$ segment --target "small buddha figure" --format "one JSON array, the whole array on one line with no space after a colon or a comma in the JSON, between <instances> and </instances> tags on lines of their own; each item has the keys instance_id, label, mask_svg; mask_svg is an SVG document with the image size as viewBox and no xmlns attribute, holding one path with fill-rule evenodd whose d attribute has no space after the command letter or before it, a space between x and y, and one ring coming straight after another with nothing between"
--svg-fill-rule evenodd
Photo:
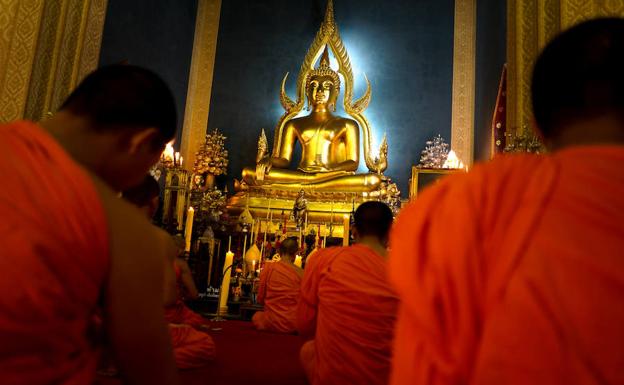
<instances>
[{"instance_id":1,"label":"small buddha figure","mask_svg":"<svg viewBox=\"0 0 624 385\"><path fill-rule=\"evenodd\" d=\"M298 229L303 229L304 225L304 220L307 213L307 201L305 198L305 191L301 189L294 203L292 213L292 217L296 224Z\"/></svg>"},{"instance_id":2,"label":"small buddha figure","mask_svg":"<svg viewBox=\"0 0 624 385\"><path fill-rule=\"evenodd\" d=\"M355 120L333 115L340 89L340 79L337 73L330 68L328 50L326 46L321 58L319 66L308 74L305 84L306 95L308 102L309 115L291 119L284 126L278 148L274 153L278 156L260 156L255 169L247 168L243 170L243 180L249 185L256 186L267 185L286 190L311 189L321 191L364 192L376 190L382 179L377 173L355 174L358 167L360 147L359 134L360 128ZM302 150L301 161L296 170L289 170L296 143L300 143Z\"/></svg>"}]
</instances>

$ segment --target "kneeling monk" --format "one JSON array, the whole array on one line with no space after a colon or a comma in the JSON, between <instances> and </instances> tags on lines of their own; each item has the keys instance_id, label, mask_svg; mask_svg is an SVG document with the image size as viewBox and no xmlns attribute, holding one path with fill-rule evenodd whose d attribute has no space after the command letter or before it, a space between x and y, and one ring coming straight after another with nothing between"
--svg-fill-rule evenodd
<instances>
[{"instance_id":1,"label":"kneeling monk","mask_svg":"<svg viewBox=\"0 0 624 385\"><path fill-rule=\"evenodd\" d=\"M201 367L214 359L215 353L215 345L212 336L194 329L205 326L203 318L186 307L181 299L182 285L190 295L196 297L197 293L188 265L185 261L178 258L184 251L184 240L180 237L174 237L177 248L175 253L169 253L165 261L165 290L164 294L165 310L165 319L169 324L169 329L171 337L177 366L182 369ZM123 192L123 198L135 205L151 220L157 208L160 189L158 184L153 177L147 175L140 185Z\"/></svg>"},{"instance_id":2,"label":"kneeling monk","mask_svg":"<svg viewBox=\"0 0 624 385\"><path fill-rule=\"evenodd\" d=\"M215 344L211 336L204 332L195 328L205 328L206 326L202 317L188 309L181 299L182 285L182 272L178 264L177 265L173 258L166 263L173 269L165 271L170 273L165 278L165 318L169 323L170 332L177 366L181 369L188 369L204 366L214 359L216 354ZM178 249L178 254L183 250L183 246L182 249Z\"/></svg>"},{"instance_id":3,"label":"kneeling monk","mask_svg":"<svg viewBox=\"0 0 624 385\"><path fill-rule=\"evenodd\" d=\"M279 249L281 260L277 262L267 263L260 277L260 284L258 292L258 302L265 305L265 311L256 312L252 319L254 325L257 329L283 333L296 333L296 312L303 270L293 264L298 247L297 238L288 238L282 242Z\"/></svg>"},{"instance_id":4,"label":"kneeling monk","mask_svg":"<svg viewBox=\"0 0 624 385\"><path fill-rule=\"evenodd\" d=\"M355 211L355 226L354 233L357 245L349 247L337 247L321 250L308 260L301 288L301 296L298 308L298 331L303 335L313 336L314 340L306 342L301 350L301 360L311 385L328 384L386 384L389 376L393 330L398 302L386 278L386 248L389 232L393 219L391 211L385 204L378 202L365 202Z\"/></svg>"},{"instance_id":5,"label":"kneeling monk","mask_svg":"<svg viewBox=\"0 0 624 385\"><path fill-rule=\"evenodd\" d=\"M173 266L175 272L176 288L176 299L174 303L166 307L165 312L165 317L170 323L179 324L183 324L191 326L197 329L209 329L208 321L205 318L188 308L184 302L184 299L198 299L198 292L191 271L187 262L184 258L185 253L184 251L185 241L181 236L177 236L173 238L178 248L177 256L174 261Z\"/></svg>"}]
</instances>

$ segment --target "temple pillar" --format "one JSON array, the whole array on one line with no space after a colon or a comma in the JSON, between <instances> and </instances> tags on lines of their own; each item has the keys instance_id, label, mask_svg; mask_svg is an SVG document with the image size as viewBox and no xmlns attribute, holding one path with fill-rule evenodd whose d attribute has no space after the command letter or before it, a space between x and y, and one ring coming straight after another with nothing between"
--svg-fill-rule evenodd
<instances>
[{"instance_id":1,"label":"temple pillar","mask_svg":"<svg viewBox=\"0 0 624 385\"><path fill-rule=\"evenodd\" d=\"M475 105L476 27L476 15L477 0L455 0L455 7L453 65L452 100L451 141L451 147L455 152L458 158L466 165L472 165L474 154L474 127Z\"/></svg>"},{"instance_id":2,"label":"temple pillar","mask_svg":"<svg viewBox=\"0 0 624 385\"><path fill-rule=\"evenodd\" d=\"M199 0L196 21L195 32L185 111L182 131L180 152L185 161L185 168L191 170L195 160L195 153L203 142L206 134L209 114L218 32L221 7L221 0Z\"/></svg>"}]
</instances>

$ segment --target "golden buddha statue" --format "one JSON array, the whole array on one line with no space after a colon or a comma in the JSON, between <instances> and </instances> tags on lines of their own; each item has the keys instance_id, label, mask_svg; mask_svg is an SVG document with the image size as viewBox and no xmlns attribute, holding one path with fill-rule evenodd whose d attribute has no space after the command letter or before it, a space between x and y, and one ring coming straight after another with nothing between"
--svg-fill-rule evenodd
<instances>
[{"instance_id":1,"label":"golden buddha statue","mask_svg":"<svg viewBox=\"0 0 624 385\"><path fill-rule=\"evenodd\" d=\"M325 17L302 63L297 80L296 99L290 99L285 90L288 73L283 78L280 91L280 101L285 111L276 125L273 146L271 152L263 129L259 140L255 166L243 169L241 182L234 183L238 194L229 199L228 208L233 215L239 214L247 205L255 215L267 216L272 210L292 210L295 199L303 191L308 200L310 221L341 222L343 217L351 212L354 203L370 199L400 199L395 185L383 173L388 165L387 157L388 147L385 135L375 156L372 149L372 137L370 125L363 113L368 106L371 96L371 85L364 75L367 89L359 99L353 99L354 80L350 60L334 19L332 0L328 0ZM346 118L335 114L341 88L344 87L343 106ZM301 160L297 166L292 164L297 144L301 147ZM369 170L364 173L357 173L361 159ZM338 64L334 70L330 65L330 51ZM303 116L306 99L309 113Z\"/></svg>"},{"instance_id":2,"label":"golden buddha statue","mask_svg":"<svg viewBox=\"0 0 624 385\"><path fill-rule=\"evenodd\" d=\"M318 191L363 192L375 190L381 182L381 177L377 173L355 174L359 164L359 125L355 120L332 115L336 108L336 102L340 89L340 76L330 68L329 53L326 45L317 68L309 72L305 82L305 92L308 102L309 115L286 121L273 156L263 155L258 161L255 169L247 168L243 170L243 179L248 185L257 186L271 185L272 188L287 190L313 189ZM296 171L289 169L296 142L300 143L302 150L301 160Z\"/></svg>"},{"instance_id":3,"label":"golden buddha statue","mask_svg":"<svg viewBox=\"0 0 624 385\"><path fill-rule=\"evenodd\" d=\"M265 136L261 137L256 167L244 169L242 175L244 183L249 186L286 191L298 191L302 189L307 191L363 193L377 190L383 179L382 173L387 167L387 144L384 139L376 160L371 157L371 134L368 122L362 113L367 108L371 95L370 84L366 78L367 88L363 97L356 101L352 100L354 82L350 61L334 20L333 2L329 0L324 20L303 62L297 83L297 100L293 101L287 96L284 87L288 74L284 78L279 99L286 111L276 126L273 150L269 156ZM341 86L340 72L345 82L344 110L351 117L347 118L334 115ZM363 135L364 159L370 172L362 174L356 174L360 159L360 131ZM295 170L289 169L297 141L302 149L301 161ZM329 49L333 52L339 67L337 72L330 67ZM310 112L307 116L297 117L302 110L306 98ZM320 57L319 67L313 67Z\"/></svg>"}]
</instances>

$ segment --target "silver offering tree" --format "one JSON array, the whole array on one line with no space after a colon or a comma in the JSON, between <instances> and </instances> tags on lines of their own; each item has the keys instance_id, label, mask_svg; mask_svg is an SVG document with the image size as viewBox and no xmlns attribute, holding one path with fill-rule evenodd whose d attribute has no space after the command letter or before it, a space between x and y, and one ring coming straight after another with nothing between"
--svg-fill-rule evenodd
<instances>
[{"instance_id":1,"label":"silver offering tree","mask_svg":"<svg viewBox=\"0 0 624 385\"><path fill-rule=\"evenodd\" d=\"M445 162L448 156L450 150L449 146L439 134L438 136L433 139L426 142L426 147L421 153L420 161L418 166L422 168L432 168L434 169L443 168Z\"/></svg>"}]
</instances>

